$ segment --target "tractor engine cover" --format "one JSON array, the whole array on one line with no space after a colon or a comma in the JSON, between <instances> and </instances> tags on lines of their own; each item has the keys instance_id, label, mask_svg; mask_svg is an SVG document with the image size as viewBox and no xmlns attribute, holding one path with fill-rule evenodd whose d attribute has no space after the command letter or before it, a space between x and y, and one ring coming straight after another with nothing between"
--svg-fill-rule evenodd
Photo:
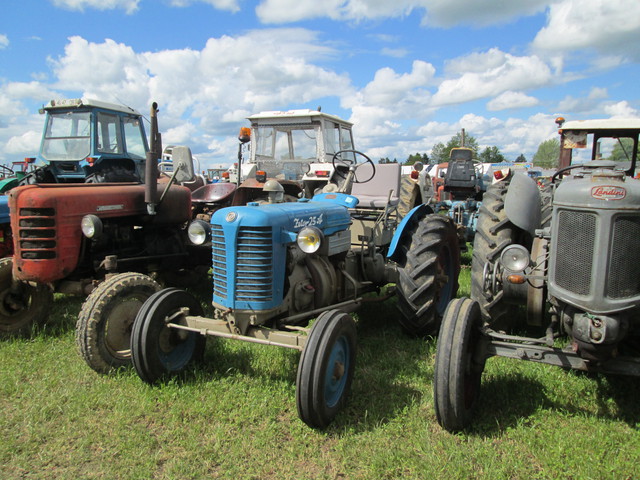
<instances>
[{"instance_id":1,"label":"tractor engine cover","mask_svg":"<svg viewBox=\"0 0 640 480\"><path fill-rule=\"evenodd\" d=\"M583 311L599 314L615 313L640 305L640 278L636 270L640 262L640 182L612 169L597 170L583 178L563 181L556 190L553 200L551 251L549 270L549 294Z\"/></svg>"},{"instance_id":2,"label":"tractor engine cover","mask_svg":"<svg viewBox=\"0 0 640 480\"><path fill-rule=\"evenodd\" d=\"M262 311L281 307L286 287L287 249L296 242L297 235L304 227L314 227L320 231L322 237L320 250L316 253L307 255L323 255L328 256L343 252L350 248L349 238L345 239L345 232L349 228L351 220L348 210L342 205L327 201L301 201L297 202L244 206L223 208L214 213L211 220L212 231L213 281L213 302L218 305L236 310Z\"/></svg>"},{"instance_id":3,"label":"tractor engine cover","mask_svg":"<svg viewBox=\"0 0 640 480\"><path fill-rule=\"evenodd\" d=\"M9 198L10 209L13 213L11 225L14 235L14 245L15 249L13 271L14 278L25 281L48 283L67 277L78 265L83 239L81 220L86 214L93 214L105 221L127 218L141 226L148 225L161 226L178 225L189 221L191 213L190 191L186 187L172 186L157 209L157 214L153 216L148 215L143 184L127 184L74 184L30 185L18 187L11 191Z\"/></svg>"}]
</instances>

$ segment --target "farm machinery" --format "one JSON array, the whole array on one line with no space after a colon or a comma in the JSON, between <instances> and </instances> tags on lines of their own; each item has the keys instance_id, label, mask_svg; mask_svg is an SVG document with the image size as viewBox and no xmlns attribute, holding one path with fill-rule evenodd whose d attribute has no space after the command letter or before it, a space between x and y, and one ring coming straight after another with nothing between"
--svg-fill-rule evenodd
<instances>
[{"instance_id":1,"label":"farm machinery","mask_svg":"<svg viewBox=\"0 0 640 480\"><path fill-rule=\"evenodd\" d=\"M473 251L471 297L455 299L447 307L440 330L435 363L434 400L438 423L449 431L463 430L475 415L481 388L481 377L487 360L493 356L538 362L581 371L640 376L640 279L635 269L640 260L640 182L633 178L637 160L640 120L607 120L565 121L560 118L558 122L561 141L559 167L548 186L540 187L527 174L510 172L486 191L479 217ZM616 144L627 155L629 162L618 164L605 159Z\"/></svg>"},{"instance_id":2,"label":"farm machinery","mask_svg":"<svg viewBox=\"0 0 640 480\"><path fill-rule=\"evenodd\" d=\"M188 147L173 147L172 176L164 175L158 180L162 148L157 122L157 105L153 105L151 111L151 149L146 141L141 114L99 102L79 100L50 111L40 152L48 164L25 177L26 184L12 189L9 195L14 246L14 256L0 260L0 332L6 336L27 332L33 323L41 323L48 317L54 292L84 295L91 293L92 302L84 304L77 323L77 339L82 356L92 368L101 371L129 362L129 328L140 304L165 282L171 284L193 281L206 273L211 265L209 252L189 244L185 227L191 219L191 189L175 183L191 184L194 178L192 157Z\"/></svg>"},{"instance_id":3,"label":"farm machinery","mask_svg":"<svg viewBox=\"0 0 640 480\"><path fill-rule=\"evenodd\" d=\"M213 273L213 316L205 317L199 302L187 292L177 289L165 289L151 296L138 312L131 336L131 350L134 367L143 381L153 383L185 369L192 360L201 356L207 335L294 349L301 352L296 384L297 407L300 418L312 428L322 428L328 425L344 405L354 373L356 342L356 324L349 314L364 302L383 301L395 293L401 313L398 317L404 329L419 336L436 332L443 309L456 294L459 270L459 252L455 229L450 219L434 213L428 205L421 204L410 210L401 221L397 214L400 180L400 165L376 165L364 154L351 148L341 150L333 146L351 139L350 130L333 125L327 133L321 124L313 136L315 145L308 150L309 167L306 173L304 191L314 194L294 202L282 202L282 189L272 189L269 202L224 208L214 212L209 223L196 220L188 227L194 244L211 246ZM319 151L331 156L331 162L316 163ZM312 129L298 138L306 141L314 133ZM388 283L396 283L395 290L382 290Z\"/></svg>"}]
</instances>

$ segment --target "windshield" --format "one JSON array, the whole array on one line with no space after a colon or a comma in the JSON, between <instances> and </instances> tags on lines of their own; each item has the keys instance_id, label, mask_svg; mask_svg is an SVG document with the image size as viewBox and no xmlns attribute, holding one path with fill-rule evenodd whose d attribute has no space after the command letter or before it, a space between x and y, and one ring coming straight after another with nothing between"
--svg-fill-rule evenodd
<instances>
[{"instance_id":1,"label":"windshield","mask_svg":"<svg viewBox=\"0 0 640 480\"><path fill-rule=\"evenodd\" d=\"M303 175L308 171L310 163L316 162L318 157L317 148L317 137L319 128L312 125L306 126L292 126L260 126L255 128L256 148L255 159L259 169L265 171L268 177L278 178L288 180L301 180Z\"/></svg>"},{"instance_id":2,"label":"windshield","mask_svg":"<svg viewBox=\"0 0 640 480\"><path fill-rule=\"evenodd\" d=\"M573 149L572 156L572 164L583 163L593 160L610 160L616 162L631 162L634 150L634 139L631 137L623 137L597 136L590 132L565 132L564 149Z\"/></svg>"},{"instance_id":3,"label":"windshield","mask_svg":"<svg viewBox=\"0 0 640 480\"><path fill-rule=\"evenodd\" d=\"M42 144L41 153L42 157L47 160L80 160L86 158L90 153L90 112L66 112L64 113L49 113Z\"/></svg>"},{"instance_id":4,"label":"windshield","mask_svg":"<svg viewBox=\"0 0 640 480\"><path fill-rule=\"evenodd\" d=\"M137 157L142 159L145 158L147 149L146 146L146 140L141 126L141 122L139 118L131 117L126 117L123 119L124 125L124 130L126 142L126 150L131 158L135 158Z\"/></svg>"}]
</instances>

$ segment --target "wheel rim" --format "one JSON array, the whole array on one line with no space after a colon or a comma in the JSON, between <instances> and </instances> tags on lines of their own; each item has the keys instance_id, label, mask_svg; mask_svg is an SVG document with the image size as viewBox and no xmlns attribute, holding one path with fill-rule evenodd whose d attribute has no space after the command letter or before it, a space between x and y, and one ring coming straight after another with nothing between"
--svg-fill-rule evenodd
<instances>
[{"instance_id":1,"label":"wheel rim","mask_svg":"<svg viewBox=\"0 0 640 480\"><path fill-rule=\"evenodd\" d=\"M137 297L131 297L124 300L119 304L113 308L106 322L105 345L110 354L117 358L129 358L131 354L130 346L130 342L132 327L137 313L145 300Z\"/></svg>"},{"instance_id":2,"label":"wheel rim","mask_svg":"<svg viewBox=\"0 0 640 480\"><path fill-rule=\"evenodd\" d=\"M175 371L180 370L186 366L192 358L196 345L196 334L168 327L164 327L160 333L158 340L158 357L164 367L168 371Z\"/></svg>"},{"instance_id":3,"label":"wheel rim","mask_svg":"<svg viewBox=\"0 0 640 480\"><path fill-rule=\"evenodd\" d=\"M334 345L329 356L325 373L324 382L324 396L327 407L332 408L338 403L344 392L348 376L350 357L350 348L348 340L345 336L341 336Z\"/></svg>"},{"instance_id":4,"label":"wheel rim","mask_svg":"<svg viewBox=\"0 0 640 480\"><path fill-rule=\"evenodd\" d=\"M26 294L22 297L20 304L12 300L12 295L13 296L9 290L5 290L4 292L0 293L0 315L4 316L9 317L15 316L26 310L28 310L31 303L30 295Z\"/></svg>"}]
</instances>

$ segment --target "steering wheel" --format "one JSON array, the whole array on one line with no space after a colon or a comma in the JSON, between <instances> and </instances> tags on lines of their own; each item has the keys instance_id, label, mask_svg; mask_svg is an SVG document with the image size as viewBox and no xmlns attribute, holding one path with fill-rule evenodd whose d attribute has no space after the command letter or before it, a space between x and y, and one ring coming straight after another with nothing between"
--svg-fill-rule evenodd
<instances>
[{"instance_id":1,"label":"steering wheel","mask_svg":"<svg viewBox=\"0 0 640 480\"><path fill-rule=\"evenodd\" d=\"M342 178L346 178L348 177L339 171L338 166L347 168L351 171L353 171L353 183L366 183L374 178L376 170L374 162L365 154L359 151L350 149L345 150L341 150L335 153L332 158L332 165L336 174ZM357 169L366 164L366 163L370 163L372 167L372 174L365 180L359 180L357 177ZM365 161L360 163L357 162L357 158L353 160L349 159L344 159L339 156L343 153L351 153L364 157Z\"/></svg>"},{"instance_id":2,"label":"steering wheel","mask_svg":"<svg viewBox=\"0 0 640 480\"><path fill-rule=\"evenodd\" d=\"M611 162L599 160L593 160L582 164L578 164L570 165L559 170L555 172L551 178L551 183L555 183L556 178L563 175L567 171L577 168L593 169L597 168L608 167L613 167Z\"/></svg>"},{"instance_id":3,"label":"steering wheel","mask_svg":"<svg viewBox=\"0 0 640 480\"><path fill-rule=\"evenodd\" d=\"M8 175L10 176L14 175L14 170L9 167L5 165L0 165L0 176L4 176Z\"/></svg>"}]
</instances>

